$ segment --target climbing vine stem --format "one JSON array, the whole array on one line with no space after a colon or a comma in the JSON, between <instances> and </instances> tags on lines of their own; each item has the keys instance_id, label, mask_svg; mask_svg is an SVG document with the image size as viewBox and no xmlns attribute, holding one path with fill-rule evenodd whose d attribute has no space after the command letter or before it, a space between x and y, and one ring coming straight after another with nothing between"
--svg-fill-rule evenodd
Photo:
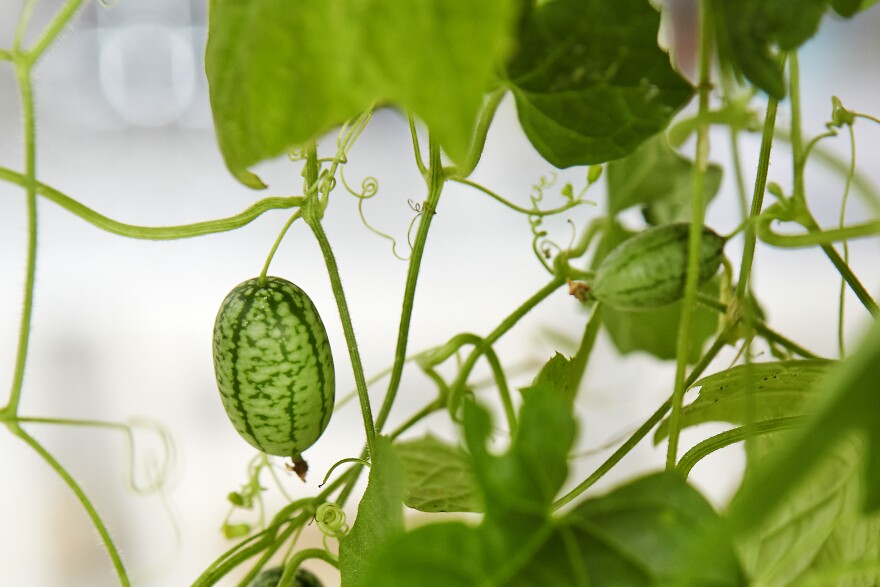
<instances>
[{"instance_id":1,"label":"climbing vine stem","mask_svg":"<svg viewBox=\"0 0 880 587\"><path fill-rule=\"evenodd\" d=\"M414 307L415 292L429 230L436 212L440 197L446 178L443 171L439 145L435 140L429 140L429 163L427 168L426 179L428 186L428 194L417 232L409 263L393 364L388 388L376 421L376 430L381 431L389 415L400 385L406 354L411 320Z\"/></svg>"},{"instance_id":2,"label":"climbing vine stem","mask_svg":"<svg viewBox=\"0 0 880 587\"><path fill-rule=\"evenodd\" d=\"M677 335L676 355L677 359L674 389L671 403L670 430L666 464L667 470L673 470L676 462L681 421L681 415L685 386L685 372L691 344L691 331L698 280L700 247L705 214L704 191L708 166L709 146L709 125L705 118L709 110L709 101L711 89L712 37L712 17L708 0L703 0L700 4L700 34L699 115L701 121L697 127L696 153L691 204L691 222L689 236L688 259L685 289Z\"/></svg>"},{"instance_id":3,"label":"climbing vine stem","mask_svg":"<svg viewBox=\"0 0 880 587\"><path fill-rule=\"evenodd\" d=\"M372 455L376 435L364 371L356 339L347 302L342 285L337 262L326 234L321 224L322 211L318 195L317 188L319 176L319 169L317 157L317 146L313 140L307 148L307 157L305 171L305 182L308 189L303 217L314 234L323 254L347 344L362 412L368 452Z\"/></svg>"}]
</instances>

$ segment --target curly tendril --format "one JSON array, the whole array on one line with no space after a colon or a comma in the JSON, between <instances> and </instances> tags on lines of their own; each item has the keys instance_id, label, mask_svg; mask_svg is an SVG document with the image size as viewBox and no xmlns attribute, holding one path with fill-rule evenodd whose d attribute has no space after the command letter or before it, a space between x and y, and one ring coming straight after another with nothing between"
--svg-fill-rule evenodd
<instances>
[{"instance_id":1,"label":"curly tendril","mask_svg":"<svg viewBox=\"0 0 880 587\"><path fill-rule=\"evenodd\" d=\"M336 504L331 502L326 502L317 507L315 516L315 520L318 527L325 537L329 537L338 539L348 533L349 527L346 522L346 515L342 508Z\"/></svg>"},{"instance_id":2,"label":"curly tendril","mask_svg":"<svg viewBox=\"0 0 880 587\"><path fill-rule=\"evenodd\" d=\"M342 168L339 171L339 176L346 191L358 200L358 212L364 226L373 233L392 242L392 253L397 259L404 260L408 260L409 255L404 256L397 252L397 248L398 244L397 239L373 226L366 218L363 207L365 201L377 195L379 190L379 182L374 176L368 176L361 181L361 190L357 191L350 186L344 176Z\"/></svg>"}]
</instances>

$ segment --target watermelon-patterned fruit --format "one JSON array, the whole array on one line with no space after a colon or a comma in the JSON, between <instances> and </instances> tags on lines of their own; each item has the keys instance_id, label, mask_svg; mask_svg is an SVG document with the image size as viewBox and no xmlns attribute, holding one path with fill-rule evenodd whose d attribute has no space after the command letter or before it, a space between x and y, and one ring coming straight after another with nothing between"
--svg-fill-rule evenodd
<instances>
[{"instance_id":1,"label":"watermelon-patterned fruit","mask_svg":"<svg viewBox=\"0 0 880 587\"><path fill-rule=\"evenodd\" d=\"M676 223L650 228L626 240L610 252L599 264L588 297L621 310L644 310L660 307L680 300L684 294L687 271L690 225L686 223ZM704 225L701 232L698 260L698 283L704 283L716 273L722 262L725 239Z\"/></svg>"},{"instance_id":2,"label":"watermelon-patterned fruit","mask_svg":"<svg viewBox=\"0 0 880 587\"><path fill-rule=\"evenodd\" d=\"M236 286L225 298L216 317L213 335L213 354L216 377L223 405L235 429L252 446L269 454L290 457L296 463L304 464L300 455L318 439L327 426L333 409L335 389L334 366L325 327L311 299L295 284L277 277L250 279Z\"/></svg>"}]
</instances>

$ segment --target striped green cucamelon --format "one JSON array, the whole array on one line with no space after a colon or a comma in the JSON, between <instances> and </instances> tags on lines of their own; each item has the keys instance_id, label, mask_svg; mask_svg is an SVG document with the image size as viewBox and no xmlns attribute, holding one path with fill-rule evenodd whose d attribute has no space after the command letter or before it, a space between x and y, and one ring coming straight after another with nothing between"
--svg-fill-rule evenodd
<instances>
[{"instance_id":1,"label":"striped green cucamelon","mask_svg":"<svg viewBox=\"0 0 880 587\"><path fill-rule=\"evenodd\" d=\"M262 571L247 587L278 587L284 571L284 567L275 567ZM293 587L322 587L323 583L312 573L306 569L299 567L296 571L293 583Z\"/></svg>"},{"instance_id":2,"label":"striped green cucamelon","mask_svg":"<svg viewBox=\"0 0 880 587\"><path fill-rule=\"evenodd\" d=\"M213 334L213 353L215 373L223 405L235 429L251 445L268 454L290 457L294 463L304 465L300 454L318 439L328 424L334 404L335 374L331 351L324 325L311 299L295 284L277 277L252 278L236 286L223 301L216 318Z\"/></svg>"},{"instance_id":3,"label":"striped green cucamelon","mask_svg":"<svg viewBox=\"0 0 880 587\"><path fill-rule=\"evenodd\" d=\"M596 270L589 294L590 298L621 310L644 310L664 306L680 299L684 296L690 227L688 223L674 223L648 229L626 240L610 252L600 263ZM721 264L725 239L704 225L702 232L699 253L699 283L705 282L715 274Z\"/></svg>"}]
</instances>

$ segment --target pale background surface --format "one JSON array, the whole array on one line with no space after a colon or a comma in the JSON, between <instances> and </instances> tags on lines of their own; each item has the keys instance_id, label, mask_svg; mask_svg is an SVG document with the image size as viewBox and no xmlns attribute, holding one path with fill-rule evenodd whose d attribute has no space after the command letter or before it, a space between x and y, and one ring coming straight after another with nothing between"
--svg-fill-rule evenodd
<instances>
[{"instance_id":1,"label":"pale background surface","mask_svg":"<svg viewBox=\"0 0 880 587\"><path fill-rule=\"evenodd\" d=\"M164 502L157 497L139 497L126 490L122 436L102 430L29 426L83 485L115 535L136 586L187 585L230 544L218 532L227 511L225 495L245 482L245 466L254 453L231 429L219 403L211 366L210 333L218 304L233 285L256 274L287 214L277 211L234 233L174 242L132 241L104 233L46 201L42 201L35 313L22 414L119 420L142 416L162 422L174 436L179 455ZM92 2L37 71L39 178L107 216L140 225L172 225L237 214L261 196L241 186L227 173L214 140L202 63L205 15L203 1L125 0L110 10ZM532 256L528 221L477 193L450 184L444 193L429 241L416 302L410 350L424 349L463 331L486 333L548 279ZM27 446L0 432L0 585L85 587L116 584L112 568L94 530L70 492ZM339 190L329 210L328 231L338 257L368 376L390 365L407 265L392 256L388 243L364 229L357 215L356 201ZM876 8L853 24L826 19L819 35L802 50L805 133L822 132L833 92L850 108L880 115L879 12ZM817 352L835 356L837 278L820 253L760 249L753 280L774 326ZM580 400L581 448L597 447L634 429L669 394L674 368L639 355L620 360L603 337L591 362ZM402 240L413 213L406 200L422 201L425 192L412 162L407 128L400 114L380 111L352 153L346 176L353 185L369 174L380 180L380 195L365 208L373 224ZM26 225L22 190L0 183L0 375L8 382L14 360L25 259ZM550 170L517 129L512 101L504 102L474 179L527 206L530 186ZM275 259L272 272L290 278L310 293L325 317L337 361L340 396L354 386L320 253L302 225L294 227ZM546 328L578 338L586 316L560 291L498 345L504 364L548 359L558 347L543 333ZM338 459L356 455L363 437L356 401L337 413L324 437L307 453L313 470L307 485L286 476L287 488L296 496L313 495L326 469ZM17 91L9 64L0 64L0 165L20 170L23 166ZM719 504L727 497L743 463L739 452L732 449L702 462L692 477ZM842 180L814 165L810 172L811 201L823 224L836 223ZM666 448L644 443L594 489L600 492L640 472L661 468ZM880 127L858 123L860 168L880 184ZM299 170L283 159L258 167L274 195L300 192ZM876 239L852 244L852 263L873 293L880 294ZM424 379L408 371L392 425L423 404L433 391ZM732 177L726 173L719 204L710 210L709 223L723 233L738 224ZM0 2L0 46L9 46L20 2ZM851 299L847 316L852 340L866 324L866 313ZM572 479L583 478L608 452L575 461ZM758 136L744 140L743 162L748 170L756 159ZM727 164L727 137L720 133L713 141L713 159ZM44 23L59 1L40 2L35 25ZM771 168L771 179L790 186L788 164ZM561 221L548 224L559 242L568 242L570 229ZM571 215L581 225L602 211L585 206ZM427 421L434 433L450 436L445 417ZM560 178L583 182L583 169L560 173ZM865 213L860 201L852 199L852 218ZM684 433L685 444L707 433ZM844 154L848 145L841 138L833 146ZM320 540L313 525L304 540ZM512 379L512 386L527 384L528 376ZM729 254L737 258L739 241L733 241Z\"/></svg>"}]
</instances>

